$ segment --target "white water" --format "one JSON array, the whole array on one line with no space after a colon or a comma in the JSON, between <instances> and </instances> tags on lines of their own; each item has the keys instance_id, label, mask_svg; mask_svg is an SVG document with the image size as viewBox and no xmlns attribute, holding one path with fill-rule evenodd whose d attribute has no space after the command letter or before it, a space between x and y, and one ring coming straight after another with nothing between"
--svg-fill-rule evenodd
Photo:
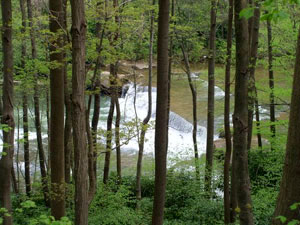
<instances>
[{"instance_id":1,"label":"white water","mask_svg":"<svg viewBox=\"0 0 300 225\"><path fill-rule=\"evenodd\" d=\"M169 127L168 162L179 159L180 160L189 159L194 156L192 133L193 128L192 124L174 112L170 112ZM121 119L123 124L130 121L135 121L137 117L140 122L146 117L148 109L148 87L137 86L135 91L134 84L129 84L127 93L123 98L119 98L119 100L121 111ZM154 151L155 131L153 125L146 133L146 140L143 153L154 156ZM206 146L206 128L199 125L197 138L198 150L200 155L205 152ZM136 137L121 147L121 151L132 152L134 153L138 151L138 138ZM157 98L156 88L152 88L152 110L150 123L154 123L156 111L156 96ZM100 125L100 127L105 130L106 128L106 124L104 120ZM101 113L107 112L110 106L106 106L106 108L101 109ZM136 94L136 114L134 107L134 100ZM223 91L220 89L221 94L219 93L219 89L216 89L218 95L222 95Z\"/></svg>"}]
</instances>

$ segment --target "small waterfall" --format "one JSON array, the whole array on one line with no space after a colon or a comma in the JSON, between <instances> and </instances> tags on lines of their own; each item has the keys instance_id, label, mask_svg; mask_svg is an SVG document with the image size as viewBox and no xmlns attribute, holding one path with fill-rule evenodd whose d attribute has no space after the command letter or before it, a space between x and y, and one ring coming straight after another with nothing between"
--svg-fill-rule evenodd
<instances>
[{"instance_id":1,"label":"small waterfall","mask_svg":"<svg viewBox=\"0 0 300 225\"><path fill-rule=\"evenodd\" d=\"M168 157L169 161L173 159L187 159L194 156L192 133L193 125L182 117L174 112L170 112L169 123L169 140ZM126 86L126 91L123 97L119 99L122 117L121 118L123 124L127 122L135 120L136 116L141 122L146 117L148 109L148 87L137 85L135 89L133 82ZM154 149L155 131L153 126L146 132L146 140L144 148L144 152L154 156ZM206 128L198 125L198 146L200 154L205 152L206 140ZM134 138L129 141L127 145L122 146L122 151L133 152L138 151L138 142L137 138ZM152 87L152 110L150 123L155 122L156 108L156 87ZM102 123L101 128L106 129L106 123ZM136 98L136 105L135 103L136 112L134 108L134 98Z\"/></svg>"}]
</instances>

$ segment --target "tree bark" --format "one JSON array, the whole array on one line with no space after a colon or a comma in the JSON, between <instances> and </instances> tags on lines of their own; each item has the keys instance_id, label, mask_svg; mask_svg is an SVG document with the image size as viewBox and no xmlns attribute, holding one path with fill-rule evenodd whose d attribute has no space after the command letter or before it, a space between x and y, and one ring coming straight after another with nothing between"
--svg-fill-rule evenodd
<instances>
[{"instance_id":1,"label":"tree bark","mask_svg":"<svg viewBox=\"0 0 300 225\"><path fill-rule=\"evenodd\" d=\"M249 102L248 111L248 128L247 145L247 149L250 150L251 146L252 139L253 121L253 114L255 106L255 102L257 97L256 93L255 78L255 73L257 56L259 32L260 12L260 7L259 3L256 3L254 11L254 15L252 19L253 22L252 27L253 25L252 34L252 38L250 50L249 68L250 74L249 78L248 97Z\"/></svg>"},{"instance_id":2,"label":"tree bark","mask_svg":"<svg viewBox=\"0 0 300 225\"><path fill-rule=\"evenodd\" d=\"M64 90L65 112L65 117L64 138L64 146L65 168L65 181L68 185L71 181L71 164L72 144L72 109L71 96L69 90L68 78L67 73L67 61L66 63L65 61L63 70L64 78ZM67 32L67 0L63 0L63 26L64 32ZM68 38L67 34L64 34L64 43L67 44L68 42ZM65 51L64 54L64 58L68 57L67 56Z\"/></svg>"},{"instance_id":3,"label":"tree bark","mask_svg":"<svg viewBox=\"0 0 300 225\"><path fill-rule=\"evenodd\" d=\"M231 216L234 209L236 205L236 196L230 196L230 187L229 183L230 177L230 164L232 148L231 136L230 125L230 101L231 69L232 47L232 41L233 19L233 0L229 0L228 21L227 45L227 53L225 75L225 91L224 114L224 126L225 134L226 148L224 166L224 223L229 224L233 220ZM231 189L232 190L233 183L235 182L232 178Z\"/></svg>"},{"instance_id":4,"label":"tree bark","mask_svg":"<svg viewBox=\"0 0 300 225\"><path fill-rule=\"evenodd\" d=\"M289 123L288 136L286 148L286 153L282 179L278 198L273 220L273 225L282 224L279 219L276 219L277 216L283 216L287 218L287 222L294 220L300 220L299 211L299 205L296 210L291 210L289 207L295 203L299 204L300 200L300 194L299 190L300 180L300 163L299 159L300 151L300 128L299 130L300 122L299 116L300 112L300 106L299 102L300 96L300 91L299 87L300 83L300 63L299 65L300 57L300 27L298 37L296 58L295 65L293 87L291 102L290 114Z\"/></svg>"},{"instance_id":5,"label":"tree bark","mask_svg":"<svg viewBox=\"0 0 300 225\"><path fill-rule=\"evenodd\" d=\"M255 102L255 108L256 122L257 132L258 146L261 150L262 148L262 140L260 126L260 117L259 108L258 101L257 97L256 97ZM258 96L257 95L257 91L255 88L255 96Z\"/></svg>"},{"instance_id":6,"label":"tree bark","mask_svg":"<svg viewBox=\"0 0 300 225\"><path fill-rule=\"evenodd\" d=\"M2 21L2 39L3 61L3 93L2 91L3 111L1 121L1 123L10 128L7 130L3 130L3 143L4 143L0 161L0 208L6 208L10 215L12 210L10 189L11 185L11 172L13 165L14 143L14 127L15 127L13 107L14 98L13 89L14 91L13 82L13 56L12 33L12 7L11 0L1 1ZM12 225L12 216L3 216L3 225Z\"/></svg>"},{"instance_id":7,"label":"tree bark","mask_svg":"<svg viewBox=\"0 0 300 225\"><path fill-rule=\"evenodd\" d=\"M205 190L210 197L211 192L212 172L213 161L214 141L214 105L215 83L215 59L216 43L215 45L216 37L216 0L211 0L211 13L210 30L209 47L208 70L208 96L207 119L207 139L206 154L205 177Z\"/></svg>"},{"instance_id":8,"label":"tree bark","mask_svg":"<svg viewBox=\"0 0 300 225\"><path fill-rule=\"evenodd\" d=\"M116 115L115 132L115 137L116 151L116 155L117 161L116 159L117 167L117 171L118 183L121 183L122 179L122 169L121 164L122 166L121 159L121 155L120 138L120 126L121 114L119 102L118 97L114 98L116 99L115 103L116 109Z\"/></svg>"},{"instance_id":9,"label":"tree bark","mask_svg":"<svg viewBox=\"0 0 300 225\"><path fill-rule=\"evenodd\" d=\"M71 30L72 34L72 57L73 61L72 68L72 115L73 135L74 151L75 169L74 173L75 179L75 225L88 224L88 154L86 146L86 130L85 92L85 46L86 30L85 11L84 0L71 0L72 22L72 26Z\"/></svg>"},{"instance_id":10,"label":"tree bark","mask_svg":"<svg viewBox=\"0 0 300 225\"><path fill-rule=\"evenodd\" d=\"M269 20L267 20L268 46L268 60L269 66L268 64L269 79L270 97L270 120L271 126L270 124L271 138L271 149L274 150L274 142L276 134L275 121L276 120L275 115L275 107L274 102L275 104L274 95L274 80L273 61L273 55L272 36L272 30L271 21Z\"/></svg>"},{"instance_id":11,"label":"tree bark","mask_svg":"<svg viewBox=\"0 0 300 225\"><path fill-rule=\"evenodd\" d=\"M24 91L23 94L23 124L24 144L24 154L25 174L25 184L26 196L30 196L31 189L30 172L30 160L29 145L28 130L29 132L28 123L28 99L26 91ZM22 26L21 33L25 32L26 28L26 15L25 0L20 0L20 5L22 20ZM25 37L22 41L21 54L21 58L22 68L25 68L26 47L26 42Z\"/></svg>"},{"instance_id":12,"label":"tree bark","mask_svg":"<svg viewBox=\"0 0 300 225\"><path fill-rule=\"evenodd\" d=\"M188 54L187 53L185 50L184 44L182 40L181 47L182 53L184 58L185 70L185 71L187 75L189 86L192 94L193 110L193 140L194 150L195 162L196 178L199 182L200 178L199 158L199 156L197 144L197 94L196 89L192 81Z\"/></svg>"},{"instance_id":13,"label":"tree bark","mask_svg":"<svg viewBox=\"0 0 300 225\"><path fill-rule=\"evenodd\" d=\"M40 166L42 183L44 198L46 206L50 207L49 194L47 178L47 173L45 163L46 161L43 147L41 129L40 113L39 100L39 99L38 76L34 70L34 107L35 119L35 123L37 138L39 157ZM37 59L36 43L35 38L35 34L33 24L32 4L31 0L27 0L27 4L28 16L30 32L31 45L31 49L32 59L33 61Z\"/></svg>"},{"instance_id":14,"label":"tree bark","mask_svg":"<svg viewBox=\"0 0 300 225\"><path fill-rule=\"evenodd\" d=\"M169 114L168 107L169 86L168 65L169 58L168 53L169 27L169 0L160 0L159 3L158 31L157 52L157 102L156 113L155 136L155 181L154 198L152 220L153 225L163 225L164 209L165 200L166 178L166 172L168 141L168 112Z\"/></svg>"},{"instance_id":15,"label":"tree bark","mask_svg":"<svg viewBox=\"0 0 300 225\"><path fill-rule=\"evenodd\" d=\"M65 214L65 190L64 183L65 185L64 144L64 68L64 53L61 51L64 44L64 37L58 33L61 31L61 23L63 23L63 5L62 0L59 1L55 0L49 0L50 18L50 31L56 35L56 39L50 43L50 62L60 63L60 65L50 69L50 85L51 97L50 101L51 106L50 133L51 179L51 214L56 220L60 220Z\"/></svg>"},{"instance_id":16,"label":"tree bark","mask_svg":"<svg viewBox=\"0 0 300 225\"><path fill-rule=\"evenodd\" d=\"M106 144L105 161L103 179L103 183L106 184L108 180L109 176L110 164L110 159L112 148L112 125L114 110L114 105L115 105L113 96L111 96L111 99L109 112L107 120L107 127L106 140Z\"/></svg>"},{"instance_id":17,"label":"tree bark","mask_svg":"<svg viewBox=\"0 0 300 225\"><path fill-rule=\"evenodd\" d=\"M142 163L144 148L145 137L148 126L147 126L151 118L152 110L152 76L153 50L154 28L154 10L151 11L150 25L150 29L149 50L149 59L148 80L148 109L147 114L143 121L142 126L139 145L138 159L137 162L136 183L136 191L137 204L136 206L138 210L140 207L140 201L142 198L141 190L142 192L141 185ZM154 6L156 1L152 0L152 5Z\"/></svg>"},{"instance_id":18,"label":"tree bark","mask_svg":"<svg viewBox=\"0 0 300 225\"><path fill-rule=\"evenodd\" d=\"M249 225L254 224L253 220L251 196L250 195L250 182L248 168L247 134L248 116L248 65L249 61L248 57L249 53L249 45L248 41L249 37L247 20L240 17L240 12L248 6L246 0L236 0L234 4L235 6L235 19L236 41L236 67L235 90L235 102L233 120L234 129L233 140L233 158L235 165L234 167L236 179L236 187L238 207L240 210L240 225Z\"/></svg>"}]
</instances>

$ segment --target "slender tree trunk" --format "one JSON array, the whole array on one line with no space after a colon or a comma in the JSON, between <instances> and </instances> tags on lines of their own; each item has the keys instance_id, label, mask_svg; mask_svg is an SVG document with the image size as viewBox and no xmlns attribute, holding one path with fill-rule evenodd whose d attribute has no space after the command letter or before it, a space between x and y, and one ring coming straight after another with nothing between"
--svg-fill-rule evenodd
<instances>
[{"instance_id":1,"label":"slender tree trunk","mask_svg":"<svg viewBox=\"0 0 300 225\"><path fill-rule=\"evenodd\" d=\"M256 93L255 78L255 73L257 56L259 32L260 12L260 7L259 3L256 3L254 11L254 15L252 19L252 26L253 26L251 34L252 34L252 38L250 50L249 69L250 73L249 79L248 96L249 103L248 110L248 130L247 145L247 149L250 150L251 146L252 139L253 119L254 110L255 106L255 101L257 97Z\"/></svg>"},{"instance_id":2,"label":"slender tree trunk","mask_svg":"<svg viewBox=\"0 0 300 225\"><path fill-rule=\"evenodd\" d=\"M64 138L64 146L65 168L65 181L68 185L71 181L71 163L72 141L72 109L71 96L69 90L69 84L67 73L68 68L67 67L67 61L66 63L65 61L63 70L64 80L64 90L65 112L65 117ZM63 26L64 32L67 32L67 5L68 1L67 0L63 0L63 22ZM64 36L64 44L68 44L68 38L66 33ZM64 58L68 57L67 56L65 51L64 54Z\"/></svg>"},{"instance_id":3,"label":"slender tree trunk","mask_svg":"<svg viewBox=\"0 0 300 225\"><path fill-rule=\"evenodd\" d=\"M184 58L185 70L188 80L190 89L192 94L193 110L193 139L194 151L195 159L196 179L199 180L200 180L200 175L199 160L199 156L197 144L197 94L196 89L192 81L190 68L189 59L187 52L186 53L185 49L183 41L182 40L181 47L182 53Z\"/></svg>"},{"instance_id":4,"label":"slender tree trunk","mask_svg":"<svg viewBox=\"0 0 300 225\"><path fill-rule=\"evenodd\" d=\"M75 225L79 225L88 224L88 152L86 146L86 128L85 94L85 44L86 32L85 9L83 0L71 0L72 22L72 26L71 30L72 34L72 57L73 61L72 68L72 114L73 136L74 149L75 171L75 221Z\"/></svg>"},{"instance_id":5,"label":"slender tree trunk","mask_svg":"<svg viewBox=\"0 0 300 225\"><path fill-rule=\"evenodd\" d=\"M168 63L169 59L168 52L169 28L169 0L160 0L159 3L158 31L157 60L157 102L156 113L155 136L155 181L154 198L152 220L153 225L163 225L164 209L165 200L166 178L166 172L168 141L168 117L169 112L168 108L169 84Z\"/></svg>"},{"instance_id":6,"label":"slender tree trunk","mask_svg":"<svg viewBox=\"0 0 300 225\"><path fill-rule=\"evenodd\" d=\"M4 143L0 161L0 208L6 208L10 215L12 210L10 189L11 185L11 172L13 165L14 143L14 129L15 125L14 121L13 102L14 102L13 95L13 57L12 34L12 5L10 0L1 1L2 21L2 39L3 61L3 93L2 91L3 111L1 121L2 124L12 128L7 131L3 130L3 143ZM4 215L3 220L3 225L12 225L12 215L8 216Z\"/></svg>"},{"instance_id":7,"label":"slender tree trunk","mask_svg":"<svg viewBox=\"0 0 300 225\"><path fill-rule=\"evenodd\" d=\"M24 144L24 154L25 174L25 187L27 196L30 196L31 189L30 172L30 161L29 144L28 131L29 133L28 122L28 99L26 91L24 91L23 94L23 124ZM22 27L21 32L25 32L26 28L26 15L25 0L20 0L20 6L22 18ZM24 38L22 41L21 53L22 63L22 68L25 68L26 46L26 41Z\"/></svg>"},{"instance_id":8,"label":"slender tree trunk","mask_svg":"<svg viewBox=\"0 0 300 225\"><path fill-rule=\"evenodd\" d=\"M254 224L253 220L251 196L250 195L250 182L248 168L247 134L248 116L248 65L249 61L248 57L249 51L248 39L249 37L247 20L240 17L240 12L247 7L247 2L244 0L236 0L234 4L235 6L235 19L236 41L236 67L235 90L235 103L233 119L234 130L233 139L233 158L235 165L234 167L236 179L236 188L238 204L238 208L240 209L240 225L250 225Z\"/></svg>"},{"instance_id":9,"label":"slender tree trunk","mask_svg":"<svg viewBox=\"0 0 300 225\"><path fill-rule=\"evenodd\" d=\"M210 31L209 48L208 71L208 97L207 120L207 140L206 155L205 178L205 190L209 196L211 194L212 170L213 161L214 141L214 101L215 77L214 79L215 73L215 54L216 46L215 42L216 38L216 0L211 0L211 18Z\"/></svg>"},{"instance_id":10,"label":"slender tree trunk","mask_svg":"<svg viewBox=\"0 0 300 225\"><path fill-rule=\"evenodd\" d=\"M121 114L119 102L118 97L116 97L116 103L115 101L116 109L116 115L115 132L115 137L116 151L117 165L117 169L118 183L121 183L122 179L121 164L121 155L120 138L120 126Z\"/></svg>"},{"instance_id":11,"label":"slender tree trunk","mask_svg":"<svg viewBox=\"0 0 300 225\"><path fill-rule=\"evenodd\" d=\"M259 108L257 95L257 91L255 88L255 97L256 95L255 104L255 110L256 122L257 136L258 142L258 146L261 150L262 148L262 139L261 135L260 122L260 117Z\"/></svg>"},{"instance_id":12,"label":"slender tree trunk","mask_svg":"<svg viewBox=\"0 0 300 225\"><path fill-rule=\"evenodd\" d=\"M114 105L115 105L113 96L111 96L111 99L109 112L107 120L107 125L106 144L105 161L103 179L103 183L106 184L108 180L110 167L110 159L112 147L112 125L114 110Z\"/></svg>"},{"instance_id":13,"label":"slender tree trunk","mask_svg":"<svg viewBox=\"0 0 300 225\"><path fill-rule=\"evenodd\" d=\"M139 146L138 158L137 163L136 183L136 187L137 209L141 208L140 207L140 201L142 198L141 190L142 192L141 185L142 164L144 148L145 137L148 126L147 126L151 118L152 110L152 72L153 54L153 50L154 28L154 10L151 11L150 26L150 30L149 51L149 60L148 81L148 109L147 114L143 121L142 126L143 126L141 132ZM156 1L152 0L152 5L154 6Z\"/></svg>"},{"instance_id":14,"label":"slender tree trunk","mask_svg":"<svg viewBox=\"0 0 300 225\"><path fill-rule=\"evenodd\" d=\"M46 161L43 147L41 129L40 113L39 100L39 99L38 76L34 70L35 75L34 76L34 107L35 119L35 123L37 138L39 157L40 166L42 183L43 189L44 198L46 206L50 207L49 196L47 177L47 173L45 163ZM31 0L27 0L27 4L28 16L30 32L31 45L32 55L32 61L36 60L37 56L36 47L35 34L33 24L32 4Z\"/></svg>"},{"instance_id":15,"label":"slender tree trunk","mask_svg":"<svg viewBox=\"0 0 300 225\"><path fill-rule=\"evenodd\" d=\"M18 187L17 179L15 171L14 166L12 166L11 171L12 185L13 191L16 195L17 194L19 193L18 188Z\"/></svg>"},{"instance_id":16,"label":"slender tree trunk","mask_svg":"<svg viewBox=\"0 0 300 225\"><path fill-rule=\"evenodd\" d=\"M227 45L225 77L225 91L224 114L224 126L225 134L226 148L224 166L224 224L228 224L232 221L234 216L231 216L233 213L236 206L236 196L230 195L230 186L229 182L230 178L230 164L232 148L231 136L230 125L230 96L231 74L231 69L232 47L232 41L233 19L233 0L229 0L228 21ZM236 182L232 179L231 187L231 191L234 190L233 184ZM232 174L233 176L233 169Z\"/></svg>"},{"instance_id":17,"label":"slender tree trunk","mask_svg":"<svg viewBox=\"0 0 300 225\"><path fill-rule=\"evenodd\" d=\"M92 120L92 128L93 150L93 155L92 166L94 178L95 182L93 183L95 184L94 188L96 191L97 179L97 157L98 153L97 138L97 131L100 113L100 89L101 85L100 81L101 77L100 65L101 61L101 53L105 30L105 24L104 24L101 29L101 24L97 22L97 35L99 39L99 43L97 47L98 56L96 62L93 79L94 82L95 80L94 87L94 110ZM91 95L89 101L90 104L91 99ZM106 15L105 17L105 23L106 21Z\"/></svg>"},{"instance_id":18,"label":"slender tree trunk","mask_svg":"<svg viewBox=\"0 0 300 225\"><path fill-rule=\"evenodd\" d=\"M65 190L64 186L65 182L64 147L64 54L61 50L64 44L64 39L63 35L59 35L61 28L61 23L63 23L63 1L51 0L49 1L50 17L50 32L56 34L57 38L50 45L50 62L60 63L61 65L50 69L50 77L51 105L50 134L51 178L51 214L56 220L60 220L65 214Z\"/></svg>"},{"instance_id":19,"label":"slender tree trunk","mask_svg":"<svg viewBox=\"0 0 300 225\"><path fill-rule=\"evenodd\" d=\"M276 118L275 117L275 107L274 102L275 104L274 95L274 80L273 61L273 56L272 37L272 30L271 21L269 20L267 20L267 24L268 42L268 60L269 66L268 64L269 78L270 98L270 120L271 126L270 124L271 138L271 149L274 150L274 142L276 133L275 122Z\"/></svg>"},{"instance_id":20,"label":"slender tree trunk","mask_svg":"<svg viewBox=\"0 0 300 225\"><path fill-rule=\"evenodd\" d=\"M291 100L291 104L289 126L285 160L283 171L283 175L281 183L280 190L279 194L272 224L276 225L282 224L279 219L276 219L277 216L282 216L286 217L288 222L295 220L300 220L299 208L298 204L296 210L291 210L290 206L295 203L299 204L300 200L300 194L299 190L300 180L300 163L299 159L300 151L300 128L300 118L299 120L300 108L299 100L300 98L300 63L299 65L300 57L300 27L298 37L296 58L294 76L292 96Z\"/></svg>"}]
</instances>

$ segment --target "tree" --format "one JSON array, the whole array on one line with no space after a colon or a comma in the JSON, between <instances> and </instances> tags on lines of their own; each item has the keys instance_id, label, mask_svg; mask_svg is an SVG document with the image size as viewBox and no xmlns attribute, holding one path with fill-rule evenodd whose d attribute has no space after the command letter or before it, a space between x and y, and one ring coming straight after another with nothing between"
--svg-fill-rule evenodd
<instances>
[{"instance_id":1,"label":"tree","mask_svg":"<svg viewBox=\"0 0 300 225\"><path fill-rule=\"evenodd\" d=\"M234 133L233 134L233 157L234 165L233 169L235 174L237 202L237 206L240 210L240 221L241 225L245 225L254 224L253 220L251 196L250 195L250 184L248 168L247 136L248 106L248 62L249 46L248 39L249 37L247 20L243 17L240 17L240 12L248 6L246 0L236 0L234 4L235 14L236 47L236 65L235 88L235 102L233 118Z\"/></svg>"},{"instance_id":2,"label":"tree","mask_svg":"<svg viewBox=\"0 0 300 225\"><path fill-rule=\"evenodd\" d=\"M0 207L4 208L8 211L9 215L4 215L3 221L3 225L12 225L12 219L11 210L12 210L10 189L11 185L11 172L13 165L14 143L14 126L15 128L13 109L14 109L13 102L14 104L13 88L14 90L13 81L13 56L12 33L12 5L10 0L1 1L2 19L2 38L3 60L3 93L2 98L3 104L3 108L1 124L4 126L3 133L3 151L1 155L0 164Z\"/></svg>"},{"instance_id":3,"label":"tree","mask_svg":"<svg viewBox=\"0 0 300 225\"><path fill-rule=\"evenodd\" d=\"M73 149L72 148L72 114L71 109L72 111L71 95L69 89L69 84L67 70L68 70L67 66L67 62L65 62L63 67L64 81L64 90L65 112L65 117L64 138L64 152L65 164L64 162L65 168L65 181L68 185L71 181L71 157ZM64 45L68 45L68 41L67 22L67 4L68 0L63 0L63 21L62 23L63 27L64 41ZM64 58L68 57L67 56L67 52L65 50L64 54Z\"/></svg>"},{"instance_id":4,"label":"tree","mask_svg":"<svg viewBox=\"0 0 300 225\"><path fill-rule=\"evenodd\" d=\"M250 49L249 70L249 79L248 96L249 100L248 113L248 132L247 147L248 151L251 147L252 137L253 119L254 109L256 114L260 112L258 111L256 112L255 108L257 104L255 103L258 101L257 96L257 92L255 84L255 73L257 57L258 44L260 20L260 7L259 3L255 3L254 16L253 14L252 21L252 32L249 33L252 35L250 45ZM257 120L259 121L259 117Z\"/></svg>"},{"instance_id":5,"label":"tree","mask_svg":"<svg viewBox=\"0 0 300 225\"><path fill-rule=\"evenodd\" d=\"M157 47L157 102L156 113L155 136L155 181L154 198L152 220L153 225L163 225L164 207L165 199L166 177L166 165L167 161L168 137L168 101L169 91L168 87L169 83L168 72L168 51L169 29L169 0L160 0L159 3L158 34Z\"/></svg>"},{"instance_id":6,"label":"tree","mask_svg":"<svg viewBox=\"0 0 300 225\"><path fill-rule=\"evenodd\" d=\"M88 154L86 146L86 138L85 99L85 46L86 30L85 11L84 0L71 0L72 22L71 35L72 33L72 58L73 62L72 67L72 115L73 137L74 149L75 171L75 221L75 225L88 224Z\"/></svg>"},{"instance_id":7,"label":"tree","mask_svg":"<svg viewBox=\"0 0 300 225\"><path fill-rule=\"evenodd\" d=\"M184 58L185 72L187 75L188 81L192 96L193 108L193 143L194 147L195 163L196 174L196 178L199 182L200 178L199 157L197 142L197 98L196 85L193 84L190 66L189 61L189 57L187 52L185 50L184 43L182 40L181 46L181 50Z\"/></svg>"},{"instance_id":8,"label":"tree","mask_svg":"<svg viewBox=\"0 0 300 225\"><path fill-rule=\"evenodd\" d=\"M142 197L141 192L141 182L142 164L143 154L144 148L145 136L147 129L148 123L150 120L152 112L152 73L153 67L152 69L153 59L153 50L154 28L154 18L155 14L154 10L151 10L150 27L149 51L149 60L148 81L148 109L147 114L143 121L139 144L139 148L137 164L136 179L136 190L137 206L138 210L140 206L139 203ZM155 0L152 0L152 4L154 7L155 3Z\"/></svg>"},{"instance_id":9,"label":"tree","mask_svg":"<svg viewBox=\"0 0 300 225\"><path fill-rule=\"evenodd\" d=\"M299 162L300 146L300 129L299 131L300 121L299 117L300 111L300 104L299 100L300 96L300 91L299 87L300 83L300 63L299 65L300 58L300 27L299 30L296 57L294 75L293 88L291 101L290 116L288 133L288 137L286 147L285 163L284 163L282 179L273 220L273 225L282 224L280 220L276 217L281 216L285 217L287 221L291 221L294 219L300 221L299 213L298 209L300 200L300 193L298 189L300 182L300 166ZM297 206L293 208L291 206Z\"/></svg>"},{"instance_id":10,"label":"tree","mask_svg":"<svg viewBox=\"0 0 300 225\"><path fill-rule=\"evenodd\" d=\"M230 125L230 87L231 83L230 79L231 73L231 67L232 45L232 41L233 19L233 0L229 0L228 21L227 45L226 61L225 78L225 91L224 114L224 124L225 134L226 148L224 166L224 224L228 224L232 222L231 217L231 212L233 212L232 208L236 208L234 207L236 200L236 196L231 195L230 199L230 189L229 185L230 173L230 164L232 148L231 136ZM233 189L231 193L235 192Z\"/></svg>"},{"instance_id":11,"label":"tree","mask_svg":"<svg viewBox=\"0 0 300 225\"><path fill-rule=\"evenodd\" d=\"M215 78L215 56L216 46L215 42L216 38L216 0L211 0L211 15L209 43L208 71L208 96L207 119L207 138L206 155L205 178L205 190L210 196L211 190L212 168L213 161L214 141L214 112Z\"/></svg>"},{"instance_id":12,"label":"tree","mask_svg":"<svg viewBox=\"0 0 300 225\"><path fill-rule=\"evenodd\" d=\"M58 220L65 215L65 190L64 186L65 182L64 161L65 163L64 152L64 81L64 55L62 49L64 42L64 36L58 32L61 32L61 25L63 22L63 4L62 0L49 0L50 18L50 31L56 36L50 44L50 62L58 65L51 67L50 72L51 109L50 134L51 178L51 213L57 221Z\"/></svg>"},{"instance_id":13,"label":"tree","mask_svg":"<svg viewBox=\"0 0 300 225\"><path fill-rule=\"evenodd\" d=\"M269 78L270 98L270 120L271 126L270 124L271 138L271 149L274 149L274 139L276 134L275 121L276 120L275 115L275 111L274 88L274 80L273 61L273 55L272 36L272 28L271 21L269 20L267 20L267 26L268 46L268 61L269 65L268 66Z\"/></svg>"},{"instance_id":14,"label":"tree","mask_svg":"<svg viewBox=\"0 0 300 225\"><path fill-rule=\"evenodd\" d=\"M27 196L30 196L31 189L30 172L30 160L29 145L28 130L29 132L28 123L28 99L26 91L24 91L23 94L23 115L24 145L24 153L25 173L25 187ZM22 27L21 32L24 33L26 29L26 15L25 0L20 0L20 6L22 18ZM22 67L25 68L26 63L25 59L26 55L26 40L25 37L22 41L21 54L22 54L21 59Z\"/></svg>"},{"instance_id":15,"label":"tree","mask_svg":"<svg viewBox=\"0 0 300 225\"><path fill-rule=\"evenodd\" d=\"M39 95L38 78L38 74L37 74L35 66L33 66L34 68L33 72L34 74L34 103L35 123L36 131L38 147L40 166L42 181L42 183L44 198L46 206L50 206L49 198L49 194L47 178L47 173L45 163L46 161L43 147L42 138L41 128L40 113ZM31 0L27 0L27 9L29 24L30 31L31 49L31 54L33 65L35 65L35 60L37 60L37 52L36 45L35 32L33 24L33 19L32 2Z\"/></svg>"}]
</instances>

